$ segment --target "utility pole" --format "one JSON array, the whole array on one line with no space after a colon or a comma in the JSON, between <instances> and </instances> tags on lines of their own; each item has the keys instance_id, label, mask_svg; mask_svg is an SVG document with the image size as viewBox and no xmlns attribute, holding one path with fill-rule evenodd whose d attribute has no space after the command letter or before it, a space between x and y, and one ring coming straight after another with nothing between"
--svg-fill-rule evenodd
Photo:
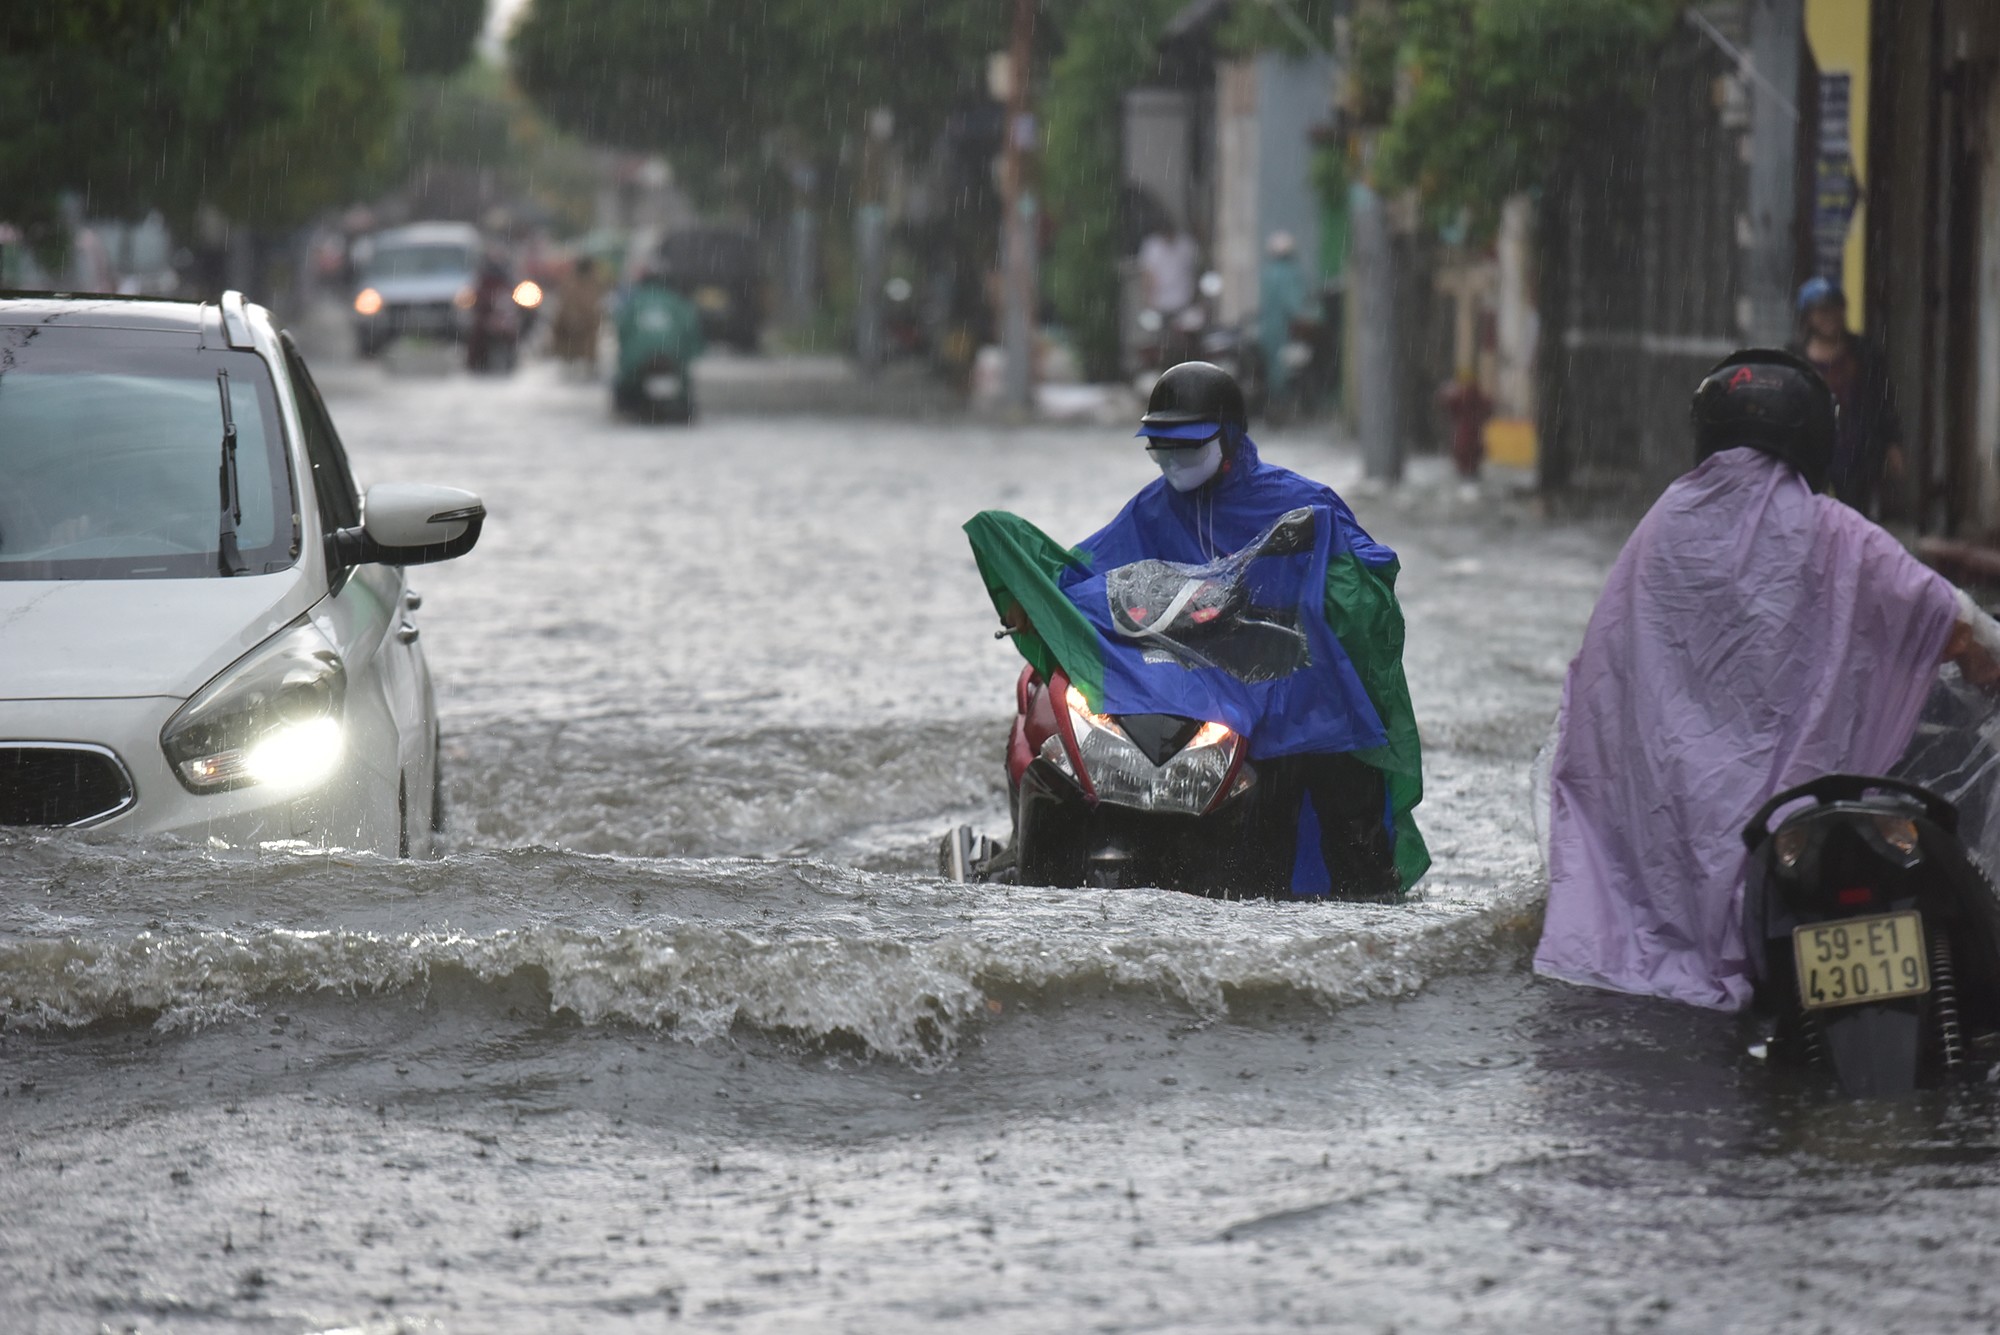
<instances>
[{"instance_id":1,"label":"utility pole","mask_svg":"<svg viewBox=\"0 0 2000 1335\"><path fill-rule=\"evenodd\" d=\"M1796 270L1796 177L1799 112L1793 100L1800 81L1800 50L1803 40L1802 0L1751 0L1747 70L1750 77L1751 118L1748 199L1751 244L1746 259L1747 327L1742 331L1752 343L1783 347L1793 332L1792 287Z\"/></svg>"},{"instance_id":2,"label":"utility pole","mask_svg":"<svg viewBox=\"0 0 2000 1335\"><path fill-rule=\"evenodd\" d=\"M1003 399L1007 412L1025 416L1032 408L1033 380L1033 339L1035 326L1037 201L1026 179L1026 154L1036 130L1028 109L1028 84L1036 0L1015 0L1008 66L1007 111L1002 170L1003 223L1002 228L1002 329L1006 368Z\"/></svg>"},{"instance_id":3,"label":"utility pole","mask_svg":"<svg viewBox=\"0 0 2000 1335\"><path fill-rule=\"evenodd\" d=\"M1403 465L1400 415L1395 257L1386 202L1368 185L1358 180L1350 186L1349 298L1354 307L1352 356L1357 426L1361 438L1365 477L1385 486L1401 480Z\"/></svg>"},{"instance_id":4,"label":"utility pole","mask_svg":"<svg viewBox=\"0 0 2000 1335\"><path fill-rule=\"evenodd\" d=\"M855 219L857 302L855 341L857 359L865 375L872 375L881 369L885 356L882 301L887 253L887 223L886 202L893 115L888 107L876 107L868 113L863 141L860 180L860 200Z\"/></svg>"}]
</instances>

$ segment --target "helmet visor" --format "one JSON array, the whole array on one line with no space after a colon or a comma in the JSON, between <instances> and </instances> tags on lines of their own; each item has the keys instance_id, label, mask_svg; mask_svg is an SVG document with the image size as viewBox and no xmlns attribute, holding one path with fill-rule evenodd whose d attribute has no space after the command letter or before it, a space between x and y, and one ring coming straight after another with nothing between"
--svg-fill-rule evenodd
<instances>
[{"instance_id":1,"label":"helmet visor","mask_svg":"<svg viewBox=\"0 0 2000 1335\"><path fill-rule=\"evenodd\" d=\"M1213 420L1192 422L1143 424L1135 436L1148 439L1148 449L1167 449L1192 448L1203 444L1221 434L1221 425Z\"/></svg>"}]
</instances>

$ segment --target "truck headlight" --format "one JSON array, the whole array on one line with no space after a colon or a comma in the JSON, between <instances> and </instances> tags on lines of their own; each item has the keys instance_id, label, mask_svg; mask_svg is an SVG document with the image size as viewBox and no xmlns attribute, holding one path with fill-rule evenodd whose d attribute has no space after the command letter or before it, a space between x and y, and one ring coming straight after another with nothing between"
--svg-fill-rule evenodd
<instances>
[{"instance_id":1,"label":"truck headlight","mask_svg":"<svg viewBox=\"0 0 2000 1335\"><path fill-rule=\"evenodd\" d=\"M217 792L258 784L301 789L323 780L337 765L341 752L345 676L343 663L327 638L310 622L301 622L280 633L223 671L176 711L161 731L161 745L177 777L191 793Z\"/></svg>"}]
</instances>

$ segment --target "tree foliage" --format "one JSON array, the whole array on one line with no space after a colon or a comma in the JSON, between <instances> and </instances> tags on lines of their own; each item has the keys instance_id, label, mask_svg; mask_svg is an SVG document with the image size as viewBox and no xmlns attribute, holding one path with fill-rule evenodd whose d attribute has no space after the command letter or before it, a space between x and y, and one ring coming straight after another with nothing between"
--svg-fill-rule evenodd
<instances>
[{"instance_id":1,"label":"tree foliage","mask_svg":"<svg viewBox=\"0 0 2000 1335\"><path fill-rule=\"evenodd\" d=\"M805 153L824 156L861 129L869 110L888 107L900 128L924 136L983 79L985 53L1006 41L1004 9L967 0L757 0L535 0L510 38L513 70L524 91L560 126L595 142L669 155L684 174L760 155L769 136L783 136Z\"/></svg>"},{"instance_id":2,"label":"tree foliage","mask_svg":"<svg viewBox=\"0 0 2000 1335\"><path fill-rule=\"evenodd\" d=\"M488 0L388 0L398 17L404 72L417 77L450 75L462 69L469 61L487 16Z\"/></svg>"},{"instance_id":3,"label":"tree foliage","mask_svg":"<svg viewBox=\"0 0 2000 1335\"><path fill-rule=\"evenodd\" d=\"M205 204L251 225L288 225L340 200L381 163L396 116L400 60L394 15L378 0L19 0L0 8L0 195L10 219L45 241L53 235L62 193L75 192L92 215L134 217L154 208L183 225Z\"/></svg>"},{"instance_id":4,"label":"tree foliage","mask_svg":"<svg viewBox=\"0 0 2000 1335\"><path fill-rule=\"evenodd\" d=\"M1478 231L1489 230L1508 195L1544 184L1572 159L1576 145L1611 119L1636 114L1648 94L1659 46L1679 6L1675 0L1401 0L1371 17L1400 40L1385 41L1371 31L1370 60L1394 50L1405 90L1378 145L1377 179L1390 188L1415 187L1433 208L1468 215ZM1379 67L1360 69L1362 86L1380 88L1387 81Z\"/></svg>"},{"instance_id":5,"label":"tree foliage","mask_svg":"<svg viewBox=\"0 0 2000 1335\"><path fill-rule=\"evenodd\" d=\"M1116 374L1119 343L1120 200L1124 93L1154 77L1159 59L1156 43L1167 20L1184 5L1184 0L1077 0L1061 15L1061 50L1049 71L1042 103L1046 131L1043 179L1047 206L1056 228L1043 285L1091 375L1104 377Z\"/></svg>"},{"instance_id":6,"label":"tree foliage","mask_svg":"<svg viewBox=\"0 0 2000 1335\"><path fill-rule=\"evenodd\" d=\"M595 150L553 129L498 67L476 59L450 77L408 80L392 161L383 181L395 184L426 213L470 217L468 196L491 196L498 202L538 205L560 231L579 231L591 223L599 177Z\"/></svg>"}]
</instances>

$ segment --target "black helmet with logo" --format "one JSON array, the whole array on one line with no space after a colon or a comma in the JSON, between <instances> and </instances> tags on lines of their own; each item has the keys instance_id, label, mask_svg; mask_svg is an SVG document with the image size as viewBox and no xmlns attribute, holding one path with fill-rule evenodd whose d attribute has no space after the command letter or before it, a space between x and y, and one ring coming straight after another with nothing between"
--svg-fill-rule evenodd
<instances>
[{"instance_id":1,"label":"black helmet with logo","mask_svg":"<svg viewBox=\"0 0 2000 1335\"><path fill-rule=\"evenodd\" d=\"M1140 434L1152 434L1148 428L1171 428L1197 423L1216 423L1226 430L1247 428L1247 415L1243 393L1232 377L1219 367L1201 360L1177 364L1162 374L1153 387Z\"/></svg>"},{"instance_id":2,"label":"black helmet with logo","mask_svg":"<svg viewBox=\"0 0 2000 1335\"><path fill-rule=\"evenodd\" d=\"M1730 448L1751 447L1781 459L1799 471L1816 492L1826 487L1833 455L1838 411L1836 398L1815 368L1801 357L1777 349L1747 348L1732 353L1709 372L1695 392L1690 411L1699 460Z\"/></svg>"}]
</instances>

